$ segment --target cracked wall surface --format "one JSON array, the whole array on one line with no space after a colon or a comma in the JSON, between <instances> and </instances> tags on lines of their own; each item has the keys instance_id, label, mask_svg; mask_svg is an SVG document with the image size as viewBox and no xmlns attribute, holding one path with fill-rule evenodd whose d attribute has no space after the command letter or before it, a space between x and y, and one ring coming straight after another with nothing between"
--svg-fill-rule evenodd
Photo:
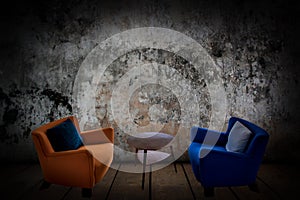
<instances>
[{"instance_id":1,"label":"cracked wall surface","mask_svg":"<svg viewBox=\"0 0 300 200\"><path fill-rule=\"evenodd\" d=\"M227 120L232 116L242 117L259 125L270 133L270 139L264 159L274 161L299 159L300 152L298 146L300 141L299 116L299 28L296 15L300 12L297 3L289 3L282 1L233 1L229 2L215 1L113 1L109 2L70 0L21 4L8 6L1 16L0 92L0 157L4 160L17 161L38 160L29 133L35 128L50 121L66 116L74 114L72 94L75 79L81 64L88 54L104 40L120 32L139 27L162 27L180 32L195 40L206 50L222 73L227 101ZM127 150L126 137L114 123L111 112L110 101L113 86L125 73L130 64L138 62L142 64L153 62L170 66L191 82L196 91L201 95L199 125L207 127L211 110L208 90L201 74L196 73L188 62L178 55L159 49L144 48L128 52L114 61L105 72L110 82L105 85L99 85L96 97L96 110L99 126L113 125L117 132L115 143ZM135 92L129 102L135 123L140 126L146 125L151 120L164 125L164 132L171 134L176 132L176 125L180 119L180 106L174 94L166 88L155 85L146 85ZM183 156L183 161L188 158Z\"/></svg>"}]
</instances>

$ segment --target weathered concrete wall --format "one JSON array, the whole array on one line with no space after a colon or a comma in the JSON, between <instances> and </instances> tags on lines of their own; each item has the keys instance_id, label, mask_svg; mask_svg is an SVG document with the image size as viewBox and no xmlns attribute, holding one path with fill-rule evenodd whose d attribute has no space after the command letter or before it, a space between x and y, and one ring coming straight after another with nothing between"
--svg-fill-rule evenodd
<instances>
[{"instance_id":1,"label":"weathered concrete wall","mask_svg":"<svg viewBox=\"0 0 300 200\"><path fill-rule=\"evenodd\" d=\"M75 113L72 107L72 98L73 86L78 70L86 56L100 43L113 35L129 29L141 27L161 27L176 30L192 38L204 47L222 72L227 101L227 119L231 116L238 116L256 123L267 130L271 135L266 154L266 160L290 160L299 159L300 152L298 146L300 141L299 116L299 45L296 13L300 11L297 6L279 1L252 2L236 1L221 3L223 1L122 1L109 3L85 1L53 1L47 4L43 1L34 5L12 5L1 15L1 26L0 109L0 158L14 161L37 160L29 132L43 123ZM158 49L141 49L127 53L114 61L108 68L107 73L112 78L111 85L104 86L98 90L96 111L100 126L112 125L118 128L111 118L109 101L114 81L121 77L129 63L137 60L142 63L155 62L171 66L195 84L197 91L205 96L201 101L202 114L199 118L199 125L207 126L211 109L208 92L201 76L194 71L192 66L176 54ZM174 133L181 112L178 102L172 93L165 88L148 85L135 92L130 102L135 124L142 126L151 120L164 124L164 132ZM117 129L116 144L127 149L126 137ZM141 103L141 96L146 94L148 103ZM163 114L157 115L162 110Z\"/></svg>"}]
</instances>

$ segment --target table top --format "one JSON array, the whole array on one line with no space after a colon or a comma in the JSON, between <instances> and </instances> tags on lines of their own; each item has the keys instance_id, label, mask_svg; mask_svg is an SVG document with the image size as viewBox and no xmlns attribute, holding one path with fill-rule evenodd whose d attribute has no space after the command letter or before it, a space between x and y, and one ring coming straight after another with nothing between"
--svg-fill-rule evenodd
<instances>
[{"instance_id":1,"label":"table top","mask_svg":"<svg viewBox=\"0 0 300 200\"><path fill-rule=\"evenodd\" d=\"M171 142L171 141L174 137L171 135L165 133L157 132L142 132L144 133L140 133L134 136L129 136L127 140L128 144L136 148L136 149L151 150L157 150L165 146L169 143Z\"/></svg>"}]
</instances>

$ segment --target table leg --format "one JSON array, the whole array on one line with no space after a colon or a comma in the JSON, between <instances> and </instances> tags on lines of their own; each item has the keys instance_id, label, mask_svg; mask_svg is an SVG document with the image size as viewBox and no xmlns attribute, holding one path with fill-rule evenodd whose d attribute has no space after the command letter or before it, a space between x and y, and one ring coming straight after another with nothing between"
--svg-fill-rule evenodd
<instances>
[{"instance_id":1,"label":"table leg","mask_svg":"<svg viewBox=\"0 0 300 200\"><path fill-rule=\"evenodd\" d=\"M136 156L134 162L135 167L137 165L138 155L138 148L136 148L136 152L135 150Z\"/></svg>"},{"instance_id":2,"label":"table leg","mask_svg":"<svg viewBox=\"0 0 300 200\"><path fill-rule=\"evenodd\" d=\"M150 163L150 167L149 180L149 200L152 200L152 166Z\"/></svg>"},{"instance_id":3,"label":"table leg","mask_svg":"<svg viewBox=\"0 0 300 200\"><path fill-rule=\"evenodd\" d=\"M143 168L142 183L142 189L144 189L145 175L146 161L147 154L147 150L145 148L144 151L143 164Z\"/></svg>"}]
</instances>

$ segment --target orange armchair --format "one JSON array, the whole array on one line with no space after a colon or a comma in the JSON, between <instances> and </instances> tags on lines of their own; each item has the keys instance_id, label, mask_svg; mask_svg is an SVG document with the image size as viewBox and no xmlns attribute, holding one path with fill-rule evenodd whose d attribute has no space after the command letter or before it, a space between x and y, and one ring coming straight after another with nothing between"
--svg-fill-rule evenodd
<instances>
[{"instance_id":1,"label":"orange armchair","mask_svg":"<svg viewBox=\"0 0 300 200\"><path fill-rule=\"evenodd\" d=\"M102 179L108 170L113 158L113 154L114 132L113 128L106 128L80 132L78 121L74 116L63 118L44 125L32 131L32 136L44 177L44 182L41 188L45 188L49 187L51 183L67 186L80 187L82 188L82 196L89 197L92 195L92 189L96 183ZM67 120L68 118L73 122L77 130L80 134L83 140L84 145L75 150L71 150L55 152L46 134L47 130Z\"/></svg>"}]
</instances>

